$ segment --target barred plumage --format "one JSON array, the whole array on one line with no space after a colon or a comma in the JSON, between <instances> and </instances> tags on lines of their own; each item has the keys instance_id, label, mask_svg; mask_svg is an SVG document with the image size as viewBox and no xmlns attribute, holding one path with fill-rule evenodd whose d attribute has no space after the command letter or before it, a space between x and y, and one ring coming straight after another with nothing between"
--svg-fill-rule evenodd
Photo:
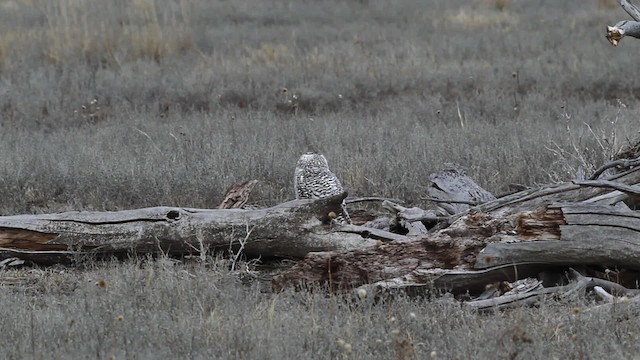
<instances>
[{"instance_id":1,"label":"barred plumage","mask_svg":"<svg viewBox=\"0 0 640 360\"><path fill-rule=\"evenodd\" d=\"M340 181L334 173L329 169L327 159L321 154L309 152L302 155L298 160L294 174L294 188L297 199L315 199L329 197L343 193L344 189ZM336 215L336 221L342 223L350 223L350 219L344 201L342 207L342 213Z\"/></svg>"}]
</instances>

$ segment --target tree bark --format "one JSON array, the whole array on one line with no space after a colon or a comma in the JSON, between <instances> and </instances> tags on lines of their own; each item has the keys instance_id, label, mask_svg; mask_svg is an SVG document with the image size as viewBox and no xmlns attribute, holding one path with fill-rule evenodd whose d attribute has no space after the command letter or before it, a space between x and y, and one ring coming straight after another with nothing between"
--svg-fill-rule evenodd
<instances>
[{"instance_id":1,"label":"tree bark","mask_svg":"<svg viewBox=\"0 0 640 360\"><path fill-rule=\"evenodd\" d=\"M0 259L16 257L38 263L47 264L63 262L76 252L109 255L124 253L163 253L172 255L197 254L211 250L241 250L247 255L253 257L276 257L301 258L311 251L344 251L374 247L378 241L404 241L404 236L357 226L340 226L332 223L328 215L331 211L338 211L345 194L330 198L315 200L294 200L271 208L255 210L232 209L228 210L215 210L168 207L159 207L111 212L70 212L55 214L4 216L0 217Z\"/></svg>"},{"instance_id":2,"label":"tree bark","mask_svg":"<svg viewBox=\"0 0 640 360\"><path fill-rule=\"evenodd\" d=\"M635 5L631 4L631 2L627 0L618 0L618 1L621 6L635 21L639 21L640 23L640 11Z\"/></svg>"},{"instance_id":3,"label":"tree bark","mask_svg":"<svg viewBox=\"0 0 640 360\"><path fill-rule=\"evenodd\" d=\"M581 185L574 182L567 182L563 183L555 184L525 190L499 198L495 200L477 206L470 210L477 212L484 212L488 213L500 211L504 214L512 213L534 209L544 205L559 202L576 202L595 203L603 205L613 205L618 202L628 199L627 195L619 191L611 191L611 189L606 187L596 187ZM613 176L606 180L628 185L640 185L640 166L635 168ZM469 212L464 212L455 215L451 218L458 219ZM584 181L585 184L589 182Z\"/></svg>"},{"instance_id":4,"label":"tree bark","mask_svg":"<svg viewBox=\"0 0 640 360\"><path fill-rule=\"evenodd\" d=\"M473 213L463 216L447 228L410 242L382 244L374 248L339 253L331 252L310 254L287 271L273 278L273 286L276 291L289 286L299 286L307 282L328 284L333 291L349 289L371 283L391 281L394 288L428 286L447 291L465 291L480 292L486 284L492 281L511 281L530 276L551 268L586 265L594 265L626 268L635 271L640 271L640 214L630 211L617 209L611 206L578 204L569 203L543 206L533 211L524 211L504 217L500 214ZM484 276L478 276L478 270L485 270ZM459 271L454 274L445 270ZM446 281L440 277L447 275Z\"/></svg>"}]
</instances>

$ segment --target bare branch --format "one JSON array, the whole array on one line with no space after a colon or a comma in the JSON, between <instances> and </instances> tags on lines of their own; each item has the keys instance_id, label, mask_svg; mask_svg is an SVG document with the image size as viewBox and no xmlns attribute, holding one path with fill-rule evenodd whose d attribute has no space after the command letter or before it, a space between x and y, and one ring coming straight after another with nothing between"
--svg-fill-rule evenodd
<instances>
[{"instance_id":1,"label":"bare branch","mask_svg":"<svg viewBox=\"0 0 640 360\"><path fill-rule=\"evenodd\" d=\"M608 188L622 192L633 198L640 198L640 187L635 185L628 185L612 181L606 180L586 180L582 181L573 181L576 185L585 186L605 188Z\"/></svg>"},{"instance_id":2,"label":"bare branch","mask_svg":"<svg viewBox=\"0 0 640 360\"><path fill-rule=\"evenodd\" d=\"M363 202L380 202L389 201L397 203L403 203L403 201L398 199L387 198L381 197L363 197L359 198L346 199L345 204L349 204Z\"/></svg>"},{"instance_id":3,"label":"bare branch","mask_svg":"<svg viewBox=\"0 0 640 360\"><path fill-rule=\"evenodd\" d=\"M231 267L231 271L235 271L236 267L237 264L242 254L246 244L249 240L252 232L254 231L255 227L254 225L250 228L248 220L246 223L246 235L243 239L239 240L240 247L239 248L235 254L233 254L232 246L233 244L233 238L231 239L230 244L230 253L234 255L233 256Z\"/></svg>"},{"instance_id":4,"label":"bare branch","mask_svg":"<svg viewBox=\"0 0 640 360\"><path fill-rule=\"evenodd\" d=\"M575 283L570 285L545 288L535 291L528 292L509 295L504 295L490 299L470 301L464 303L464 305L478 310L493 309L499 309L511 307L518 305L529 305L534 304L540 300L544 295L565 293L578 290L582 285L579 283Z\"/></svg>"},{"instance_id":5,"label":"bare branch","mask_svg":"<svg viewBox=\"0 0 640 360\"><path fill-rule=\"evenodd\" d=\"M619 166L624 168L628 168L640 165L640 157L632 160L626 159L622 159L610 162L604 165L597 169L594 173L588 180L594 180L598 179L600 175L610 168L618 167Z\"/></svg>"},{"instance_id":6,"label":"bare branch","mask_svg":"<svg viewBox=\"0 0 640 360\"><path fill-rule=\"evenodd\" d=\"M630 21L624 20L619 22L613 26L607 26L607 33L606 37L613 46L617 46L624 36L630 36L640 38L640 10L630 2L626 0L617 0L621 6L635 21Z\"/></svg>"},{"instance_id":7,"label":"bare branch","mask_svg":"<svg viewBox=\"0 0 640 360\"><path fill-rule=\"evenodd\" d=\"M640 10L628 0L618 0L619 3L624 10L636 21L640 22Z\"/></svg>"},{"instance_id":8,"label":"bare branch","mask_svg":"<svg viewBox=\"0 0 640 360\"><path fill-rule=\"evenodd\" d=\"M608 302L612 302L615 301L615 297L604 290L602 287L598 286L594 286L594 292L602 299Z\"/></svg>"},{"instance_id":9,"label":"bare branch","mask_svg":"<svg viewBox=\"0 0 640 360\"><path fill-rule=\"evenodd\" d=\"M441 203L464 204L474 206L480 205L478 204L480 203L476 201L464 200L449 200L439 199L431 197L421 197L421 200L432 201L430 202Z\"/></svg>"},{"instance_id":10,"label":"bare branch","mask_svg":"<svg viewBox=\"0 0 640 360\"><path fill-rule=\"evenodd\" d=\"M587 288L596 287L596 286L606 290L610 293L619 296L629 296L639 294L639 290L629 289L619 284L606 280L598 278L592 277L586 277L581 274L572 268L569 269L569 270L572 277L577 280L585 282Z\"/></svg>"},{"instance_id":11,"label":"bare branch","mask_svg":"<svg viewBox=\"0 0 640 360\"><path fill-rule=\"evenodd\" d=\"M402 206L388 201L382 203L382 207L393 214L398 218L408 221L418 221L441 222L447 222L449 218L448 216L439 216L435 211L431 210L424 210L416 207L408 208Z\"/></svg>"},{"instance_id":12,"label":"bare branch","mask_svg":"<svg viewBox=\"0 0 640 360\"><path fill-rule=\"evenodd\" d=\"M631 298L625 297L619 299L615 298L614 301L586 309L584 311L585 314L600 314L612 311L612 309L618 309L618 311L633 311L637 313L638 305L640 302L640 296L636 296Z\"/></svg>"}]
</instances>

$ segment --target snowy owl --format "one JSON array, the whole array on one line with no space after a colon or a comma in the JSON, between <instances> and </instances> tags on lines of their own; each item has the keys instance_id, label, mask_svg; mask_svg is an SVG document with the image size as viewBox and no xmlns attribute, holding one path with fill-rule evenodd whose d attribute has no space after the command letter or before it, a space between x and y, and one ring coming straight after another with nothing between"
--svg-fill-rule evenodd
<instances>
[{"instance_id":1,"label":"snowy owl","mask_svg":"<svg viewBox=\"0 0 640 360\"><path fill-rule=\"evenodd\" d=\"M297 162L294 174L294 188L297 199L316 199L334 196L343 193L344 189L340 181L334 173L329 169L327 159L321 154L309 152L302 155ZM335 220L339 223L350 223L350 218L343 200L341 214L337 214Z\"/></svg>"}]
</instances>

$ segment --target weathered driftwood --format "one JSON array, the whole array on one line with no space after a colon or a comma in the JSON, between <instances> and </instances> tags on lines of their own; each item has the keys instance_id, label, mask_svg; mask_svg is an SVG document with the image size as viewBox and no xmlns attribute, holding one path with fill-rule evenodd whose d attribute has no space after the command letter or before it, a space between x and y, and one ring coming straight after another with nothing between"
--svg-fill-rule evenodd
<instances>
[{"instance_id":1,"label":"weathered driftwood","mask_svg":"<svg viewBox=\"0 0 640 360\"><path fill-rule=\"evenodd\" d=\"M416 207L408 208L389 201L384 201L381 206L391 213L396 219L411 222L416 222L418 221L428 223L448 222L449 217L439 215L433 210L424 210Z\"/></svg>"},{"instance_id":2,"label":"weathered driftwood","mask_svg":"<svg viewBox=\"0 0 640 360\"><path fill-rule=\"evenodd\" d=\"M629 196L619 191L611 191L611 189L606 187L595 187L576 184L575 182L565 182L528 189L499 198L477 206L470 211L487 213L500 211L505 215L537 208L551 203L566 202L578 202L595 203L603 205L613 205L618 202L627 200ZM626 185L636 185L640 184L640 167L636 167L625 172L613 176L607 180ZM453 220L457 219L468 213L466 212L451 216Z\"/></svg>"},{"instance_id":3,"label":"weathered driftwood","mask_svg":"<svg viewBox=\"0 0 640 360\"><path fill-rule=\"evenodd\" d=\"M616 301L616 296L623 296L628 297L638 295L638 291L626 288L616 283L597 278L584 276L570 267L568 271L569 278L574 281L566 285L553 286L544 288L540 286L529 287L522 290L515 289L499 296L487 299L474 300L465 302L464 305L478 310L507 308L520 305L537 303L547 296L553 295L559 298L568 298L572 296L578 295L592 289L607 301L610 302ZM539 285L542 283L534 281L534 285Z\"/></svg>"},{"instance_id":4,"label":"weathered driftwood","mask_svg":"<svg viewBox=\"0 0 640 360\"><path fill-rule=\"evenodd\" d=\"M468 299L464 302L463 306L479 310L512 308L518 306L537 304L545 298L552 297L558 299L563 299L581 295L585 292L592 290L605 301L611 303L621 303L640 300L640 290L629 289L617 283L597 278L584 276L572 268L566 270L566 283L556 283L543 288L543 281L530 277L536 275L523 267L522 280L513 281L499 280L503 278L515 278L517 274L515 265L510 267L505 266L486 270L473 272L477 279L481 279L487 282L483 293L473 299ZM461 294L461 290L465 290L465 284L458 281L462 279L469 279L472 272L467 272L466 277L459 277L460 271L449 271L441 270L442 275L436 276L435 270L431 274L433 278L431 282L420 286L408 285L407 279L411 276L406 276L401 279L393 279L372 284L363 285L353 290L354 297L362 299L369 296L380 297L386 297L398 292L414 295L433 295L435 291L443 289L448 287L450 292L454 294ZM453 287L451 282L446 281L448 275L451 279L458 280ZM602 306L594 306L594 310ZM464 293L465 297L470 294Z\"/></svg>"},{"instance_id":5,"label":"weathered driftwood","mask_svg":"<svg viewBox=\"0 0 640 360\"><path fill-rule=\"evenodd\" d=\"M471 206L497 199L493 195L478 185L472 178L467 175L465 170L461 167L456 165L448 164L446 168L430 175L431 186L427 190L430 200L435 201L442 215L453 215L468 210Z\"/></svg>"},{"instance_id":6,"label":"weathered driftwood","mask_svg":"<svg viewBox=\"0 0 640 360\"><path fill-rule=\"evenodd\" d=\"M555 204L536 212L522 213L517 220L520 224L513 242L494 242L487 245L478 255L474 267L479 269L499 265L523 262L533 262L551 265L597 264L604 266L619 266L636 270L640 270L640 213L617 209L610 206L575 204Z\"/></svg>"},{"instance_id":7,"label":"weathered driftwood","mask_svg":"<svg viewBox=\"0 0 640 360\"><path fill-rule=\"evenodd\" d=\"M385 243L374 248L339 253L331 252L310 254L287 271L274 278L273 285L276 290L309 282L328 284L334 290L354 288L366 284L393 281L396 287L410 287L431 286L442 290L479 292L488 283L495 280L512 280L533 275L550 268L586 265L621 267L640 272L640 214L630 211L620 210L610 206L566 203L543 206L533 211L525 211L505 216L501 214L471 213L462 217L445 229L424 236L420 239L403 243ZM440 277L451 274L446 271L456 270L455 281L443 281ZM476 271L481 269L487 270L481 277ZM488 273L501 276L489 278ZM464 286L455 286L456 281Z\"/></svg>"},{"instance_id":8,"label":"weathered driftwood","mask_svg":"<svg viewBox=\"0 0 640 360\"><path fill-rule=\"evenodd\" d=\"M359 294L367 294L375 296L380 296L402 292L414 296L424 296L447 292L457 295L466 294L480 294L486 291L487 287L502 282L515 282L518 278L536 277L539 272L539 266L535 264L520 264L514 265L498 266L484 270L463 270L435 268L431 269L416 269L402 276L365 284L355 288L354 293ZM280 282L273 281L274 291L283 289Z\"/></svg>"},{"instance_id":9,"label":"weathered driftwood","mask_svg":"<svg viewBox=\"0 0 640 360\"><path fill-rule=\"evenodd\" d=\"M210 250L236 250L240 248L247 256L300 258L313 251L342 251L374 247L378 241L404 241L404 236L373 229L350 225L342 227L331 223L328 213L339 210L346 193L330 198L315 200L295 200L270 208L254 210L233 209L227 210L213 210L170 207L160 207L112 212L70 212L55 214L6 216L0 217L0 260L13 257L45 264L62 262L74 253L83 252L111 255L128 252L143 253L162 253L174 255L201 253Z\"/></svg>"},{"instance_id":10,"label":"weathered driftwood","mask_svg":"<svg viewBox=\"0 0 640 360\"><path fill-rule=\"evenodd\" d=\"M605 175L609 171L613 171L614 174L619 172L618 169L623 169L621 170L626 171L633 167L640 165L640 159L635 153L640 150L632 147L629 147L623 152L633 156L632 158L619 158L615 160L609 162L597 169L594 173L588 180L596 180ZM583 179L576 179L579 180L585 180Z\"/></svg>"},{"instance_id":11,"label":"weathered driftwood","mask_svg":"<svg viewBox=\"0 0 640 360\"><path fill-rule=\"evenodd\" d=\"M449 225L450 215L464 212L477 205L497 199L493 195L478 185L466 172L462 167L452 164L446 164L444 169L430 175L431 184L427 189L428 196L421 199L435 203L437 210L425 210L415 207L409 208L401 206L390 201L384 201L382 206L392 214L391 227L405 229L409 237L423 234L437 225L439 229Z\"/></svg>"},{"instance_id":12,"label":"weathered driftwood","mask_svg":"<svg viewBox=\"0 0 640 360\"><path fill-rule=\"evenodd\" d=\"M441 291L478 296L492 283L534 277L572 266L628 269L632 283L640 278L640 214L618 204L637 197L640 180L640 168L632 168L626 172L610 176L607 180L571 182L524 190L474 207L449 217L451 225L405 243L384 243L374 248L339 253L329 252L311 254L288 270L275 277L272 283L275 290L311 283L327 285L333 291L356 289L361 292L378 294L398 290L413 294ZM437 221L441 224L448 224L433 213L416 208L409 209L385 202L385 207L395 212L396 218L408 221ZM453 186L450 190L465 193L464 187ZM446 195L442 197L458 201L457 197Z\"/></svg>"},{"instance_id":13,"label":"weathered driftwood","mask_svg":"<svg viewBox=\"0 0 640 360\"><path fill-rule=\"evenodd\" d=\"M606 37L613 46L617 46L624 36L631 36L636 38L640 38L640 10L628 0L618 0L618 2L625 11L632 17L634 21L626 20L620 21L613 26L607 26L607 32Z\"/></svg>"}]
</instances>

